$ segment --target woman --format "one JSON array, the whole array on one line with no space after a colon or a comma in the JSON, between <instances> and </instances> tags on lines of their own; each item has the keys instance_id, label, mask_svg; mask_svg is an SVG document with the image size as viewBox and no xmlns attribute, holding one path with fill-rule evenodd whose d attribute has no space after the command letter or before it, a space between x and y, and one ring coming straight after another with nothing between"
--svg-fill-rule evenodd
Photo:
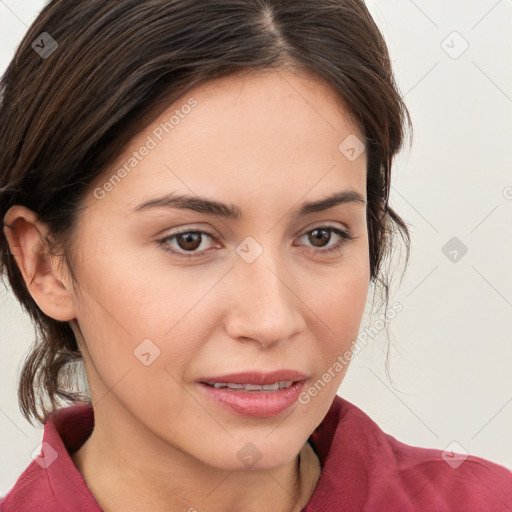
<instances>
[{"instance_id":1,"label":"woman","mask_svg":"<svg viewBox=\"0 0 512 512\"><path fill-rule=\"evenodd\" d=\"M229 510L316 511L509 510L512 505L512 473L500 466L473 456L448 465L440 451L408 446L385 434L366 414L336 394L350 361L371 284L380 284L386 293L388 280L380 264L391 251L395 231L408 243L407 225L388 205L392 159L402 145L408 114L395 85L386 46L363 2L352 0L221 0L133 0L73 2L51 0L29 30L3 78L0 137L0 213L3 219L2 268L15 294L33 318L39 335L20 378L19 397L23 415L45 424L41 451L1 502L2 511L224 511ZM72 382L74 364L84 362L88 391L81 393Z\"/></svg>"}]
</instances>

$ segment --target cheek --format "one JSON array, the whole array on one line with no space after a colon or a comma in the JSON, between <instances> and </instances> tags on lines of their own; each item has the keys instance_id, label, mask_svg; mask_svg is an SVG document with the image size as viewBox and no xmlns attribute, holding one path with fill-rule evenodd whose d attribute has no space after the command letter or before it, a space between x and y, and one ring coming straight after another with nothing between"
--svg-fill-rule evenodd
<instances>
[{"instance_id":1,"label":"cheek","mask_svg":"<svg viewBox=\"0 0 512 512\"><path fill-rule=\"evenodd\" d=\"M330 295L330 300L326 301L325 309L326 313L326 320L331 326L335 334L343 335L344 338L349 333L355 336L354 331L358 331L365 306L369 289L367 278L363 275L359 278L353 273L350 277L341 279L338 285L334 283Z\"/></svg>"},{"instance_id":2,"label":"cheek","mask_svg":"<svg viewBox=\"0 0 512 512\"><path fill-rule=\"evenodd\" d=\"M308 303L318 318L315 336L318 349L322 354L322 366L317 368L319 374L323 374L330 368L330 374L324 380L328 381L328 386L332 388L334 394L341 383L351 359L351 352L359 334L360 327L366 304L369 288L369 266L366 254L360 252L360 259L356 256L334 272L322 291L314 294L309 294L310 301ZM337 362L341 361L341 365Z\"/></svg>"},{"instance_id":3,"label":"cheek","mask_svg":"<svg viewBox=\"0 0 512 512\"><path fill-rule=\"evenodd\" d=\"M194 357L195 351L191 337L185 338L178 328L173 329L164 339L162 331L171 330L175 322L172 315L151 309L149 300L140 306L131 295L118 288L118 297L108 310L93 300L86 302L77 316L81 330L86 341L87 352L84 356L91 394L97 401L107 407L121 403L125 409L134 412L139 411L145 418L159 418L162 414L162 406L168 411L180 412L187 404L187 395L182 392L181 385L184 370L189 366ZM128 318L124 325L119 319Z\"/></svg>"},{"instance_id":4,"label":"cheek","mask_svg":"<svg viewBox=\"0 0 512 512\"><path fill-rule=\"evenodd\" d=\"M322 289L317 288L314 294L308 294L315 298L315 311L319 311L321 317L333 332L331 334L344 336L347 331L358 329L366 304L369 287L370 272L367 245L362 244L361 250L354 251L338 266L329 270L328 274L322 277Z\"/></svg>"},{"instance_id":5,"label":"cheek","mask_svg":"<svg viewBox=\"0 0 512 512\"><path fill-rule=\"evenodd\" d=\"M208 328L211 324L215 304L208 292L214 285L219 276L202 277L189 270L172 271L170 265L163 268L162 263L147 261L147 255L136 250L124 251L111 242L106 253L89 248L87 260L82 262L77 271L82 297L78 300L77 319L84 337L91 362L90 371L91 388L97 386L99 397L115 386L114 393L122 402L136 404L142 410L160 397L164 397L176 407L180 407L178 382L183 380L187 369L198 356Z\"/></svg>"},{"instance_id":6,"label":"cheek","mask_svg":"<svg viewBox=\"0 0 512 512\"><path fill-rule=\"evenodd\" d=\"M352 273L341 272L329 287L327 291L320 295L315 307L319 318L315 334L316 346L315 354L312 354L312 360L316 361L315 368L315 380L304 389L299 398L305 416L317 420L323 418L327 412L345 376L353 356L353 348L357 339L366 303L368 288L368 278L369 272L362 266L353 267Z\"/></svg>"}]
</instances>

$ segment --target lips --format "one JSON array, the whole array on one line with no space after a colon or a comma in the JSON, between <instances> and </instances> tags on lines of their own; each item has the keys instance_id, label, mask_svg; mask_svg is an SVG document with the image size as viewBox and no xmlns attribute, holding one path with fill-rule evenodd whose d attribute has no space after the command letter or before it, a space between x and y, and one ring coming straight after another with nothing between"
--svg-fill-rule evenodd
<instances>
[{"instance_id":1,"label":"lips","mask_svg":"<svg viewBox=\"0 0 512 512\"><path fill-rule=\"evenodd\" d=\"M236 414L252 418L268 418L279 415L294 405L297 401L299 395L306 383L307 375L299 371L283 369L270 372L264 372L252 371L213 376L200 379L197 384L199 392L208 399L210 403Z\"/></svg>"},{"instance_id":2,"label":"lips","mask_svg":"<svg viewBox=\"0 0 512 512\"><path fill-rule=\"evenodd\" d=\"M255 371L213 376L202 379L197 383L199 392L208 399L210 403L236 414L253 418L268 418L279 415L294 405L298 401L298 396L306 384L307 375L298 371L285 369L267 373Z\"/></svg>"},{"instance_id":3,"label":"lips","mask_svg":"<svg viewBox=\"0 0 512 512\"><path fill-rule=\"evenodd\" d=\"M268 418L276 416L282 413L295 405L301 392L307 382L303 380L294 383L288 388L279 389L276 391L247 391L243 389L237 389L218 388L202 383L197 383L198 391L207 399L210 404L224 409L236 414L252 418Z\"/></svg>"}]
</instances>

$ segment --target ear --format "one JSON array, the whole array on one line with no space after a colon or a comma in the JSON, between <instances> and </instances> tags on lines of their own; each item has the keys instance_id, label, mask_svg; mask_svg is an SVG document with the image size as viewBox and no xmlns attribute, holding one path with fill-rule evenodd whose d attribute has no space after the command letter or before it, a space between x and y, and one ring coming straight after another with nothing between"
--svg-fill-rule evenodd
<instances>
[{"instance_id":1,"label":"ear","mask_svg":"<svg viewBox=\"0 0 512 512\"><path fill-rule=\"evenodd\" d=\"M60 321L69 321L75 318L74 296L70 281L65 273L65 267L63 257L50 254L47 239L48 230L45 225L38 221L37 215L32 211L22 206L17 205L10 208L4 218L4 233L19 270L32 297L42 311L48 316Z\"/></svg>"}]
</instances>

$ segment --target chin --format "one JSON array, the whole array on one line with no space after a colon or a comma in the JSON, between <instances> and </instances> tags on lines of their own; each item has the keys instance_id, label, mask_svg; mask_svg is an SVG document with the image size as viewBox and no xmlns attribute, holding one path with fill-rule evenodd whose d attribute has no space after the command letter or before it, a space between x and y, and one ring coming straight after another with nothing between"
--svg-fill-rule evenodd
<instances>
[{"instance_id":1,"label":"chin","mask_svg":"<svg viewBox=\"0 0 512 512\"><path fill-rule=\"evenodd\" d=\"M270 429L258 435L241 435L229 440L222 449L210 454L208 463L217 468L228 471L264 471L278 469L294 461L302 448L307 439L303 440L303 434L298 432L296 436L288 435L278 435ZM205 452L201 454L204 458Z\"/></svg>"}]
</instances>

